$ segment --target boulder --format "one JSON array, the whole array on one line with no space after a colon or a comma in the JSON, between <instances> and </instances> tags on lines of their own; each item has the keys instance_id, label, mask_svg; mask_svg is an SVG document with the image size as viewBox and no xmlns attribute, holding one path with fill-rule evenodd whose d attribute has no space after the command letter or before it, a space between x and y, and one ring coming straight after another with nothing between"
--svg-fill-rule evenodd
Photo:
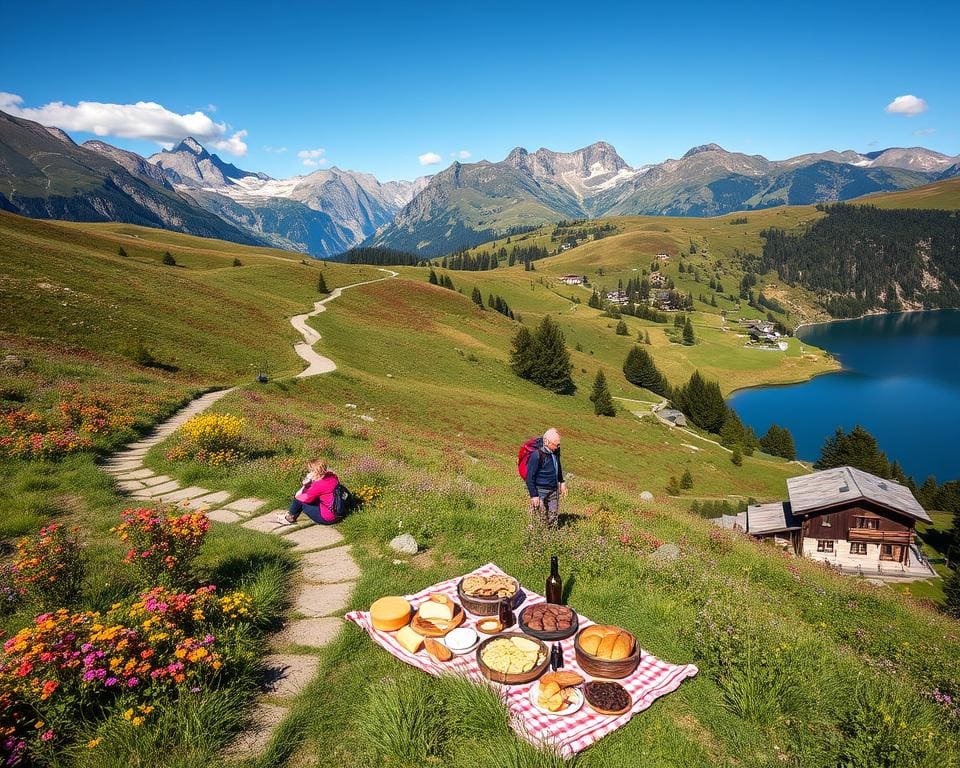
<instances>
[{"instance_id":1,"label":"boulder","mask_svg":"<svg viewBox=\"0 0 960 768\"><path fill-rule=\"evenodd\" d=\"M408 533L404 533L396 537L389 542L389 547L397 553L413 555L417 553L419 548L417 543L413 536Z\"/></svg>"},{"instance_id":2,"label":"boulder","mask_svg":"<svg viewBox=\"0 0 960 768\"><path fill-rule=\"evenodd\" d=\"M648 491L642 491L639 497L641 501L651 501L654 499L654 495Z\"/></svg>"},{"instance_id":3,"label":"boulder","mask_svg":"<svg viewBox=\"0 0 960 768\"><path fill-rule=\"evenodd\" d=\"M676 544L670 543L665 543L654 552L649 555L650 560L655 563L662 564L672 563L679 559L680 553L680 549Z\"/></svg>"}]
</instances>

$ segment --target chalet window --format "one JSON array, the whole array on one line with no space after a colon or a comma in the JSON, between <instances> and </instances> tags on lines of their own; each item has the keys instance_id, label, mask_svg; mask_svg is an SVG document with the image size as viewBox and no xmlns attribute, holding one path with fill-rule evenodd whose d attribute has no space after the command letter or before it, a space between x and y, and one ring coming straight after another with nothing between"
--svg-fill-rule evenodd
<instances>
[{"instance_id":1,"label":"chalet window","mask_svg":"<svg viewBox=\"0 0 960 768\"><path fill-rule=\"evenodd\" d=\"M850 554L859 555L867 555L867 544L863 542L852 542L850 546Z\"/></svg>"},{"instance_id":2,"label":"chalet window","mask_svg":"<svg viewBox=\"0 0 960 768\"><path fill-rule=\"evenodd\" d=\"M834 553L834 540L818 540L817 547L817 551L819 552Z\"/></svg>"},{"instance_id":3,"label":"chalet window","mask_svg":"<svg viewBox=\"0 0 960 768\"><path fill-rule=\"evenodd\" d=\"M829 518L822 518L821 521L821 527L828 527L826 528L832 527L832 524Z\"/></svg>"},{"instance_id":4,"label":"chalet window","mask_svg":"<svg viewBox=\"0 0 960 768\"><path fill-rule=\"evenodd\" d=\"M875 518L857 517L855 519L855 527L861 529L868 529L875 530L879 529L879 519Z\"/></svg>"}]
</instances>

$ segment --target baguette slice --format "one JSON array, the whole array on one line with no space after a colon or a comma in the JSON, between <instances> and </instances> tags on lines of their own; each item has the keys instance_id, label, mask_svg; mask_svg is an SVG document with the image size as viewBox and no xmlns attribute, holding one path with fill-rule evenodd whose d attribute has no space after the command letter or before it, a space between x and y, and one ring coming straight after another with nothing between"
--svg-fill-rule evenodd
<instances>
[{"instance_id":1,"label":"baguette slice","mask_svg":"<svg viewBox=\"0 0 960 768\"><path fill-rule=\"evenodd\" d=\"M432 638L425 638L424 644L428 654L438 662L445 662L450 661L453 657L452 651L444 645L440 643Z\"/></svg>"}]
</instances>

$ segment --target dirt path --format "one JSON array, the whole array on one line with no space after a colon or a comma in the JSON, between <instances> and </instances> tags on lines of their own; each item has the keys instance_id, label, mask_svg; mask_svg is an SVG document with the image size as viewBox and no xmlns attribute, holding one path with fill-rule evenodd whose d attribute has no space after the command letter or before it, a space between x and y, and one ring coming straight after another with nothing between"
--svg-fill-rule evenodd
<instances>
[{"instance_id":1,"label":"dirt path","mask_svg":"<svg viewBox=\"0 0 960 768\"><path fill-rule=\"evenodd\" d=\"M322 337L318 332L308 325L307 319L325 311L327 303L339 297L343 290L395 278L399 273L379 267L379 271L390 273L385 277L356 283L335 289L325 298L315 303L313 311L295 316L290 319L291 324L304 338L303 342L295 344L294 350L309 366L297 375L297 379L331 372L336 369L336 364L329 358L321 355L314 351L313 347Z\"/></svg>"}]
</instances>

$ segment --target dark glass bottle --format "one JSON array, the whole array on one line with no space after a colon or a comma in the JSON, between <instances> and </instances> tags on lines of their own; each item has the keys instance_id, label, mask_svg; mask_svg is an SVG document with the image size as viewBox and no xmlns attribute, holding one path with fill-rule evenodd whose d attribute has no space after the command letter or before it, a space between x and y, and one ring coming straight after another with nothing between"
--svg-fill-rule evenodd
<instances>
[{"instance_id":1,"label":"dark glass bottle","mask_svg":"<svg viewBox=\"0 0 960 768\"><path fill-rule=\"evenodd\" d=\"M551 569L550 574L546 582L546 602L556 604L562 604L562 581L558 571L558 560L557 556L551 556Z\"/></svg>"},{"instance_id":2,"label":"dark glass bottle","mask_svg":"<svg viewBox=\"0 0 960 768\"><path fill-rule=\"evenodd\" d=\"M512 598L504 597L500 602L498 608L498 618L504 629L512 626L514 622L514 617L512 607Z\"/></svg>"}]
</instances>

